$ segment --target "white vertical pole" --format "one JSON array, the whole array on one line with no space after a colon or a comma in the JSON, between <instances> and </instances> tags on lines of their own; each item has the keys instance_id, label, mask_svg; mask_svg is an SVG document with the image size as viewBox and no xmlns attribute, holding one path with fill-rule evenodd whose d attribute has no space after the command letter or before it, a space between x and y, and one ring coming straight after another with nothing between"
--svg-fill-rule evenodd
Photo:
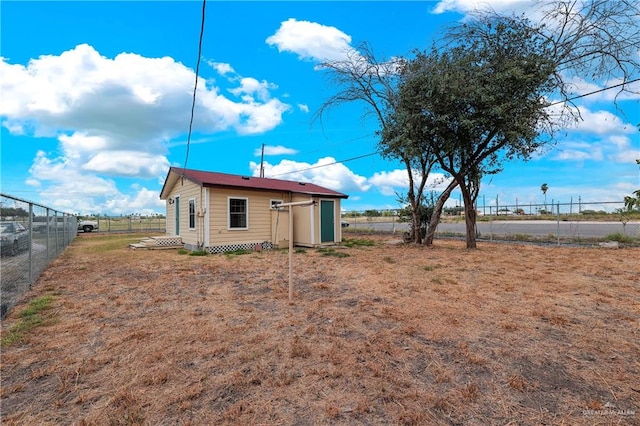
<instances>
[{"instance_id":1,"label":"white vertical pole","mask_svg":"<svg viewBox=\"0 0 640 426\"><path fill-rule=\"evenodd\" d=\"M292 303L293 293L293 280L292 276L293 254L293 206L289 206L289 231L288 229L289 237L289 303Z\"/></svg>"}]
</instances>

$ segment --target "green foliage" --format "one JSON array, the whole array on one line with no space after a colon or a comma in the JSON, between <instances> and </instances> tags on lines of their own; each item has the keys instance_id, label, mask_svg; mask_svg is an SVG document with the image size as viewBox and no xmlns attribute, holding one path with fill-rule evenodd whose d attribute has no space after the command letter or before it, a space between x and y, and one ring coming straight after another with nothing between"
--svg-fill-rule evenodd
<instances>
[{"instance_id":1,"label":"green foliage","mask_svg":"<svg viewBox=\"0 0 640 426\"><path fill-rule=\"evenodd\" d=\"M10 345L22 340L27 332L36 327L46 324L47 318L41 315L43 311L47 310L50 306L53 300L53 296L47 295L35 299L30 302L29 305L20 312L20 320L9 329L8 335L0 341L2 346Z\"/></svg>"},{"instance_id":2,"label":"green foliage","mask_svg":"<svg viewBox=\"0 0 640 426\"><path fill-rule=\"evenodd\" d=\"M420 205L414 207L409 203L408 205L408 197L398 197L398 203L407 205L403 208L398 210L399 222L408 222L410 225L409 235L411 241L415 241L415 237L413 234L413 214L415 209L422 232L421 239L424 235L431 219L435 208L434 204L437 197L435 192L431 191L427 196L423 197Z\"/></svg>"},{"instance_id":3,"label":"green foliage","mask_svg":"<svg viewBox=\"0 0 640 426\"><path fill-rule=\"evenodd\" d=\"M633 192L633 196L626 196L624 197L625 209L630 212L634 210L640 210L640 189Z\"/></svg>"},{"instance_id":4,"label":"green foliage","mask_svg":"<svg viewBox=\"0 0 640 426\"><path fill-rule=\"evenodd\" d=\"M322 247L316 250L324 256L330 256L332 257L343 258L351 256L348 253L340 251L336 251L335 249L331 248L326 248Z\"/></svg>"},{"instance_id":5,"label":"green foliage","mask_svg":"<svg viewBox=\"0 0 640 426\"><path fill-rule=\"evenodd\" d=\"M366 246L374 246L375 242L373 240L365 239L358 239L344 238L342 242L343 245L347 247Z\"/></svg>"},{"instance_id":6,"label":"green foliage","mask_svg":"<svg viewBox=\"0 0 640 426\"><path fill-rule=\"evenodd\" d=\"M0 207L0 217L5 218L27 218L30 216L29 215L28 211L23 208L5 207Z\"/></svg>"},{"instance_id":7,"label":"green foliage","mask_svg":"<svg viewBox=\"0 0 640 426\"><path fill-rule=\"evenodd\" d=\"M440 265L427 265L422 268L425 271L429 272L434 270L440 267Z\"/></svg>"},{"instance_id":8,"label":"green foliage","mask_svg":"<svg viewBox=\"0 0 640 426\"><path fill-rule=\"evenodd\" d=\"M552 91L553 63L544 47L544 39L522 21L498 18L490 22L479 22L450 48L418 53L415 59L408 61L402 75L397 106L393 112L395 122L404 128L405 142L413 145L413 152L424 152L422 145L427 144L436 154L440 168L452 176L461 188L465 204L469 210L477 198L481 176L499 172L502 162L517 157L527 159L543 144L539 139L542 131L550 129L545 95ZM467 247L475 247L475 235L467 235ZM468 220L475 221L475 216L468 214Z\"/></svg>"},{"instance_id":9,"label":"green foliage","mask_svg":"<svg viewBox=\"0 0 640 426\"><path fill-rule=\"evenodd\" d=\"M189 256L206 256L209 254L208 251L204 250L194 250L189 252Z\"/></svg>"},{"instance_id":10,"label":"green foliage","mask_svg":"<svg viewBox=\"0 0 640 426\"><path fill-rule=\"evenodd\" d=\"M541 186L541 191L542 191L545 196L547 191L548 191L548 187L547 183L543 183Z\"/></svg>"},{"instance_id":11,"label":"green foliage","mask_svg":"<svg viewBox=\"0 0 640 426\"><path fill-rule=\"evenodd\" d=\"M359 212L355 211L351 211L343 214L343 217L350 217L354 218L362 216L361 215Z\"/></svg>"},{"instance_id":12,"label":"green foliage","mask_svg":"<svg viewBox=\"0 0 640 426\"><path fill-rule=\"evenodd\" d=\"M464 210L465 209L461 206L457 206L453 207L444 207L443 211L445 215L454 216L458 216L462 214Z\"/></svg>"},{"instance_id":13,"label":"green foliage","mask_svg":"<svg viewBox=\"0 0 640 426\"><path fill-rule=\"evenodd\" d=\"M181 255L185 255L190 253L190 251L186 249L179 249L178 248L177 253Z\"/></svg>"},{"instance_id":14,"label":"green foliage","mask_svg":"<svg viewBox=\"0 0 640 426\"><path fill-rule=\"evenodd\" d=\"M236 256L249 254L253 253L253 251L244 249L236 249L236 250L224 252L224 255L228 258L232 258Z\"/></svg>"},{"instance_id":15,"label":"green foliage","mask_svg":"<svg viewBox=\"0 0 640 426\"><path fill-rule=\"evenodd\" d=\"M605 239L609 241L616 241L620 243L631 243L635 240L633 238L627 235L620 232L615 232L617 233L613 233L606 236Z\"/></svg>"},{"instance_id":16,"label":"green foliage","mask_svg":"<svg viewBox=\"0 0 640 426\"><path fill-rule=\"evenodd\" d=\"M368 218L379 217L381 216L381 212L377 210L371 209L369 210L365 210L364 212L364 216Z\"/></svg>"},{"instance_id":17,"label":"green foliage","mask_svg":"<svg viewBox=\"0 0 640 426\"><path fill-rule=\"evenodd\" d=\"M307 251L303 248L296 248L294 251L295 254L305 254L306 252Z\"/></svg>"}]
</instances>

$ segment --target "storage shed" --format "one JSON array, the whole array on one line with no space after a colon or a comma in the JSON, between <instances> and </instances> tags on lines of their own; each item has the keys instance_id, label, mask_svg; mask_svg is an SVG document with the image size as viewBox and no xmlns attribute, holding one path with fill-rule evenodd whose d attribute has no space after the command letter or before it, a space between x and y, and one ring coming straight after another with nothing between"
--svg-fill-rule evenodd
<instances>
[{"instance_id":1,"label":"storage shed","mask_svg":"<svg viewBox=\"0 0 640 426\"><path fill-rule=\"evenodd\" d=\"M180 237L186 248L208 250L211 254L242 249L253 250L287 246L289 238L288 225L289 209L278 209L277 204L313 201L313 205L293 207L293 243L298 246L313 247L336 244L342 242L342 231L340 223L341 200L349 197L345 194L310 183L212 172L170 167L160 195L161 200L166 200L166 231L168 235Z\"/></svg>"}]
</instances>

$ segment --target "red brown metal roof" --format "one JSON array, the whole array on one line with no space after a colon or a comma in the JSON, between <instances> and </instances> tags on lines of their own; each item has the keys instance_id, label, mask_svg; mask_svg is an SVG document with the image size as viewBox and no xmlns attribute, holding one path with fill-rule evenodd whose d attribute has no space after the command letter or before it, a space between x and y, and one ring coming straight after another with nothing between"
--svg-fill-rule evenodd
<instances>
[{"instance_id":1,"label":"red brown metal roof","mask_svg":"<svg viewBox=\"0 0 640 426\"><path fill-rule=\"evenodd\" d=\"M171 167L165 181L166 186L172 173L182 176L205 187L221 187L279 191L338 198L348 198L348 195L311 183L291 181L276 179L237 175ZM163 193L167 188L163 187L160 198L164 198Z\"/></svg>"}]
</instances>

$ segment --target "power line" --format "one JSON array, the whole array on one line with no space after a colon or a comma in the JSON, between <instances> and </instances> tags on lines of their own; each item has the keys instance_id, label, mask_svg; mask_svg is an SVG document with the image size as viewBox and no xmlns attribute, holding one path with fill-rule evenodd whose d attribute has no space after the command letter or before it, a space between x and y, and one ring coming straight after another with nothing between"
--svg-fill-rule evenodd
<instances>
[{"instance_id":1,"label":"power line","mask_svg":"<svg viewBox=\"0 0 640 426\"><path fill-rule=\"evenodd\" d=\"M548 106L553 106L559 104L568 102L585 97L602 92L615 88L631 84L640 81L640 78L633 80L624 82L616 85L603 88L598 90L583 94L567 99L558 101L551 104Z\"/></svg>"},{"instance_id":2,"label":"power line","mask_svg":"<svg viewBox=\"0 0 640 426\"><path fill-rule=\"evenodd\" d=\"M191 136L192 132L192 127L194 118L194 114L199 73L199 68L201 59L202 45L205 21L205 14L206 0L203 0L202 7L201 29L200 30L198 49L198 55L196 64L195 75L195 82L194 86L192 102L189 125L185 158L183 170L186 169L189 155L190 143Z\"/></svg>"},{"instance_id":3,"label":"power line","mask_svg":"<svg viewBox=\"0 0 640 426\"><path fill-rule=\"evenodd\" d=\"M619 84L607 87L591 92L576 96L568 99L555 102L548 106L553 106L558 104L567 102L586 97L595 94L619 87L640 81L640 78L624 82ZM285 175L309 170L328 166L342 163L354 160L359 159L378 154L378 152L371 152L373 153L366 154L359 156L350 158L345 160L337 161L332 163L314 166L308 168L296 170L275 175L271 176L272 177Z\"/></svg>"},{"instance_id":4,"label":"power line","mask_svg":"<svg viewBox=\"0 0 640 426\"><path fill-rule=\"evenodd\" d=\"M379 154L377 151L372 153L366 154L355 157L350 158L343 160L335 161L331 163L318 165L292 171L278 174L270 176L271 177L280 176L300 172L309 170L328 166L337 164L341 164L346 162L355 160L371 156Z\"/></svg>"}]
</instances>

